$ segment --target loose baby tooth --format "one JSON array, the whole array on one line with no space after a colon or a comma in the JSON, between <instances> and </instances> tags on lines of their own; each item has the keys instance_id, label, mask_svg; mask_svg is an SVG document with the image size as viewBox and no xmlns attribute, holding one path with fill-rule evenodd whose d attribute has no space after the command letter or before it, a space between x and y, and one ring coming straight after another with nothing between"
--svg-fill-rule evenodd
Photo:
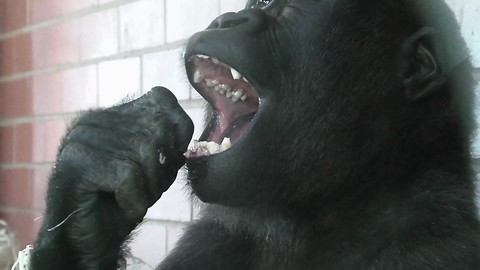
<instances>
[{"instance_id":1,"label":"loose baby tooth","mask_svg":"<svg viewBox=\"0 0 480 270\"><path fill-rule=\"evenodd\" d=\"M217 152L219 148L219 145L214 142L208 142L206 148L207 146L207 148L209 152L209 153L213 154Z\"/></svg>"},{"instance_id":2,"label":"loose baby tooth","mask_svg":"<svg viewBox=\"0 0 480 270\"><path fill-rule=\"evenodd\" d=\"M243 95L240 99L243 101L245 101L247 99L247 95L245 95L247 94Z\"/></svg>"}]
</instances>

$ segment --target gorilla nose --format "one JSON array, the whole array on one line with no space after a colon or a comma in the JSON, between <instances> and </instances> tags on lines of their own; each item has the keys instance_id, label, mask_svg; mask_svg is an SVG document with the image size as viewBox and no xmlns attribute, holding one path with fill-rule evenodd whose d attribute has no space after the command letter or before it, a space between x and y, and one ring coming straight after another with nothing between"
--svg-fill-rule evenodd
<instances>
[{"instance_id":1,"label":"gorilla nose","mask_svg":"<svg viewBox=\"0 0 480 270\"><path fill-rule=\"evenodd\" d=\"M222 15L218 17L211 23L207 29L211 30L215 29L238 28L238 29L250 32L254 32L262 30L266 25L267 20L267 16L265 12L259 9L250 9L246 10L243 10L237 13L230 12Z\"/></svg>"},{"instance_id":2,"label":"gorilla nose","mask_svg":"<svg viewBox=\"0 0 480 270\"><path fill-rule=\"evenodd\" d=\"M168 116L168 118L172 125L174 136L175 134L175 146L179 152L183 154L187 149L190 141L193 135L194 127L193 123L191 119L182 108L179 104L178 101L171 91L163 87L154 87L150 92L155 103L161 105L163 110Z\"/></svg>"}]
</instances>

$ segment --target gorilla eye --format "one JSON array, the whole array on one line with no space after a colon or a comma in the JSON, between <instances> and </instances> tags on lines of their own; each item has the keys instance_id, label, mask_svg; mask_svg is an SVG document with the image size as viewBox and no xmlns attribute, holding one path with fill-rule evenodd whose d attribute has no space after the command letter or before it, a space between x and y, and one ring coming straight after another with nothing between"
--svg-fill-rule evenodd
<instances>
[{"instance_id":1,"label":"gorilla eye","mask_svg":"<svg viewBox=\"0 0 480 270\"><path fill-rule=\"evenodd\" d=\"M251 8L263 8L270 4L273 0L255 0L253 1L249 1L252 3L248 6Z\"/></svg>"}]
</instances>

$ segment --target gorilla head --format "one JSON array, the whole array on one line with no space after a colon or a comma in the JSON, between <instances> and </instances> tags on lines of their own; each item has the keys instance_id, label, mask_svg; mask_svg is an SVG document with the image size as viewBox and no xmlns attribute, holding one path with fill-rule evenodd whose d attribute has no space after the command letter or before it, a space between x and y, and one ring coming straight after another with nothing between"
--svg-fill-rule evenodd
<instances>
[{"instance_id":1,"label":"gorilla head","mask_svg":"<svg viewBox=\"0 0 480 270\"><path fill-rule=\"evenodd\" d=\"M238 207L276 207L291 209L305 205L314 208L340 197L354 201L371 193L404 189L416 178L430 170L467 171L468 143L470 116L469 93L472 82L466 50L453 16L445 4L439 1L383 0L279 0L267 1L249 1L245 10L220 16L206 30L196 34L189 40L186 51L187 74L193 86L208 102L212 110L200 143L191 149L188 165L190 182L195 193L204 201ZM228 140L221 146L223 139L229 138L233 146L227 150Z\"/></svg>"}]
</instances>

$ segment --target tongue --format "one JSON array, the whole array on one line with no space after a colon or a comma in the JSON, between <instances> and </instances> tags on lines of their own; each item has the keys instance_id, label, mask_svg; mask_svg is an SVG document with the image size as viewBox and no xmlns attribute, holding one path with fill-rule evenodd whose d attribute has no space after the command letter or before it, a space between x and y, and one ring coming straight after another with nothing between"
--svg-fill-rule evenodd
<instances>
[{"instance_id":1,"label":"tongue","mask_svg":"<svg viewBox=\"0 0 480 270\"><path fill-rule=\"evenodd\" d=\"M240 117L234 120L221 135L222 138L226 138L226 137L230 138L233 144L235 144L249 129L251 125L251 121L256 113L251 113Z\"/></svg>"}]
</instances>

